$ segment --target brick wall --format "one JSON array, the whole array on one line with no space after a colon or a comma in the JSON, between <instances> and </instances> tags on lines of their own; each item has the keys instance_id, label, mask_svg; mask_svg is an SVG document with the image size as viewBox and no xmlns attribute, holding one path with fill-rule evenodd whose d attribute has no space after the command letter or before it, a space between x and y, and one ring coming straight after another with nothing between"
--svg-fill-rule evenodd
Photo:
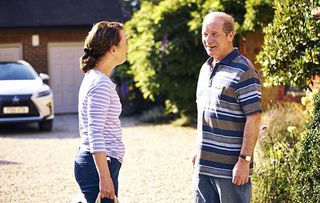
<instances>
[{"instance_id":1,"label":"brick wall","mask_svg":"<svg viewBox=\"0 0 320 203\"><path fill-rule=\"evenodd\" d=\"M320 89L320 76L318 75L319 76L314 76L311 81L312 81L310 85L311 88L314 89Z\"/></svg>"},{"instance_id":2,"label":"brick wall","mask_svg":"<svg viewBox=\"0 0 320 203\"><path fill-rule=\"evenodd\" d=\"M47 47L48 43L53 42L83 42L85 38L91 27L82 27L80 28L77 27L73 28L30 28L8 29L0 29L0 44L17 43L22 44L22 58L31 64L35 68L37 72L41 72L48 73L48 51ZM39 35L39 39L40 43L39 46L32 46L32 35Z\"/></svg>"}]
</instances>

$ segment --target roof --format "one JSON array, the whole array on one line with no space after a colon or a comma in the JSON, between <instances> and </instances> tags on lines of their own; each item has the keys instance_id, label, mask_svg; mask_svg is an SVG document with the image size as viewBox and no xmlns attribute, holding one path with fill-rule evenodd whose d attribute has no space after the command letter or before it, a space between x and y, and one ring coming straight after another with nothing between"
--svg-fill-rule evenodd
<instances>
[{"instance_id":1,"label":"roof","mask_svg":"<svg viewBox=\"0 0 320 203\"><path fill-rule=\"evenodd\" d=\"M37 27L60 26L90 26L96 22L104 20L111 21L116 21L123 22L127 20L128 16L122 5L120 0L52 0L48 1L44 0L0 0L0 27L14 28L15 27Z\"/></svg>"}]
</instances>

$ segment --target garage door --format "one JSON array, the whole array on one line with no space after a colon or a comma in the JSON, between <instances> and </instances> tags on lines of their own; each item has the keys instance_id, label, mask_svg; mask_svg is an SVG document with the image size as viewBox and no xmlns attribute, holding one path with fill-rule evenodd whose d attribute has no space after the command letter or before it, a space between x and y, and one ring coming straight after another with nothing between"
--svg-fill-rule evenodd
<instances>
[{"instance_id":1,"label":"garage door","mask_svg":"<svg viewBox=\"0 0 320 203\"><path fill-rule=\"evenodd\" d=\"M77 112L78 102L78 93L79 89L83 76L84 76L79 67L79 59L83 53L83 43L48 43L48 56L50 81L50 85L54 93L55 113L73 113Z\"/></svg>"},{"instance_id":2,"label":"garage door","mask_svg":"<svg viewBox=\"0 0 320 203\"><path fill-rule=\"evenodd\" d=\"M20 44L0 44L0 61L11 61L18 60L22 59L22 45Z\"/></svg>"}]
</instances>

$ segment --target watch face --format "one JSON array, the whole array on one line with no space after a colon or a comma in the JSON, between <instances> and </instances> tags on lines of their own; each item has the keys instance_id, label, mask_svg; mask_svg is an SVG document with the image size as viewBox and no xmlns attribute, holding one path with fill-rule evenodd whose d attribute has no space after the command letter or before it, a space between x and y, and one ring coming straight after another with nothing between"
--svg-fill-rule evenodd
<instances>
[{"instance_id":1,"label":"watch face","mask_svg":"<svg viewBox=\"0 0 320 203\"><path fill-rule=\"evenodd\" d=\"M240 154L240 157L245 160L249 162L251 161L251 156L247 155Z\"/></svg>"},{"instance_id":2,"label":"watch face","mask_svg":"<svg viewBox=\"0 0 320 203\"><path fill-rule=\"evenodd\" d=\"M250 160L251 162L251 157L249 156L245 156L245 160L249 162Z\"/></svg>"}]
</instances>

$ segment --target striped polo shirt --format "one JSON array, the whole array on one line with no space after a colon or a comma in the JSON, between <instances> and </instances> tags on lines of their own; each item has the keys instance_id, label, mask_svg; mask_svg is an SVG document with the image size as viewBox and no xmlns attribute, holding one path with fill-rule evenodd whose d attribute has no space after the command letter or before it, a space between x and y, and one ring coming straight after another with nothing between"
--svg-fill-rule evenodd
<instances>
[{"instance_id":1,"label":"striped polo shirt","mask_svg":"<svg viewBox=\"0 0 320 203\"><path fill-rule=\"evenodd\" d=\"M116 86L107 75L92 69L86 73L82 82L79 93L79 101L78 105L79 117L79 129L81 140L80 149L91 153L100 152L104 152L109 156L117 159L121 162L123 161L124 151L124 145L122 141L122 135L121 124L119 118L122 109L119 97L116 91Z\"/></svg>"},{"instance_id":2,"label":"striped polo shirt","mask_svg":"<svg viewBox=\"0 0 320 203\"><path fill-rule=\"evenodd\" d=\"M203 65L200 71L198 82L196 95L197 99L198 117L198 160L196 164L196 171L200 174L224 178L232 178L232 170L238 159L241 150L244 128L246 120L246 116L257 112L261 112L261 91L259 75L250 61L239 53L238 49L235 49L218 63L213 58L209 58ZM252 175L253 169L253 161L250 164L250 176Z\"/></svg>"}]
</instances>

